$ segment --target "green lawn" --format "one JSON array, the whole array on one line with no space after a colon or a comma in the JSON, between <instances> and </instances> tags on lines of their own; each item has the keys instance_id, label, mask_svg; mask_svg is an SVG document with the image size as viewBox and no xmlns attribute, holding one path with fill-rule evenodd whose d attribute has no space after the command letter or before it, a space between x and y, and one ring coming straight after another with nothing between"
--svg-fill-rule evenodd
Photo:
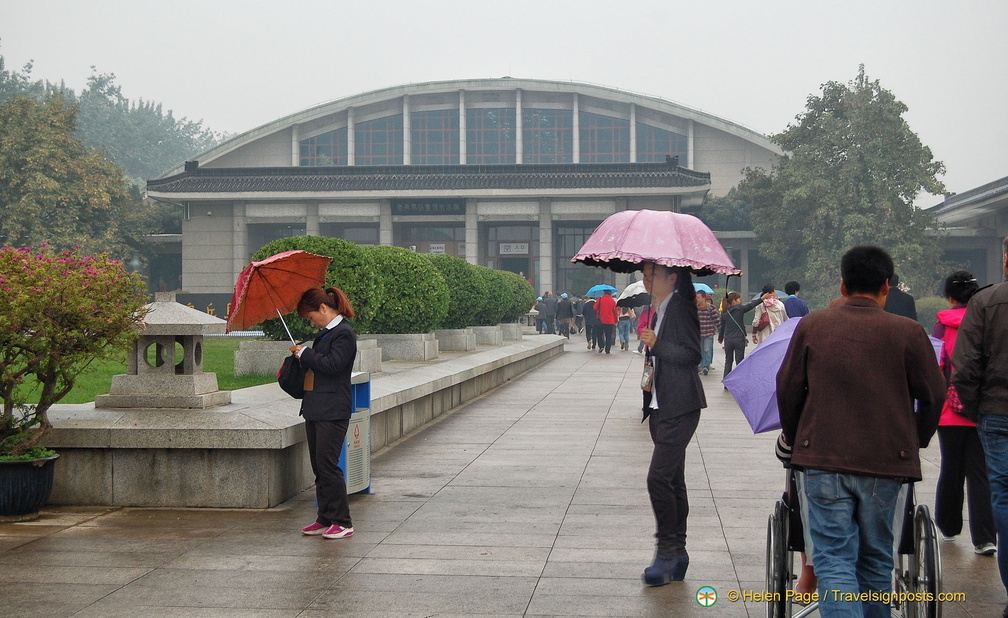
<instances>
[{"instance_id":1,"label":"green lawn","mask_svg":"<svg viewBox=\"0 0 1008 618\"><path fill-rule=\"evenodd\" d=\"M274 376L234 376L234 352L239 348L240 338L203 338L203 371L216 373L220 390L234 390L276 381ZM60 403L87 403L95 400L95 395L108 394L113 375L126 373L125 351L112 360L96 360L77 378L74 388Z\"/></svg>"}]
</instances>

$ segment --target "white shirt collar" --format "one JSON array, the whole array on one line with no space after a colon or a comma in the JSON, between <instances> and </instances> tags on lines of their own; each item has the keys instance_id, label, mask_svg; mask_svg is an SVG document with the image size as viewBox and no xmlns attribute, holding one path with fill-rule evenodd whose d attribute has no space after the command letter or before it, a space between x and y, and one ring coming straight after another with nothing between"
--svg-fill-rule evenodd
<instances>
[{"instance_id":1,"label":"white shirt collar","mask_svg":"<svg viewBox=\"0 0 1008 618\"><path fill-rule=\"evenodd\" d=\"M330 330L334 328L343 320L343 316L339 313L334 319L327 324L326 330Z\"/></svg>"}]
</instances>

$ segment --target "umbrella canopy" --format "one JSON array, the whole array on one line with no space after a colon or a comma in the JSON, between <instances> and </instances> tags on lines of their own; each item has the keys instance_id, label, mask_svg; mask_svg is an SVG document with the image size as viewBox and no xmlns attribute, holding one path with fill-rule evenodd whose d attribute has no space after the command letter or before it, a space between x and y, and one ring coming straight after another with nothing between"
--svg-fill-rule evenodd
<instances>
[{"instance_id":1,"label":"umbrella canopy","mask_svg":"<svg viewBox=\"0 0 1008 618\"><path fill-rule=\"evenodd\" d=\"M780 299L785 299L789 296L786 293L779 290L775 290L776 295ZM763 295L763 293L759 292L750 299L755 300Z\"/></svg>"},{"instance_id":2,"label":"umbrella canopy","mask_svg":"<svg viewBox=\"0 0 1008 618\"><path fill-rule=\"evenodd\" d=\"M793 331L802 318L790 318L779 326L724 378L723 383L735 399L754 432L759 433L780 428L779 413L776 396L776 377L788 349Z\"/></svg>"},{"instance_id":3,"label":"umbrella canopy","mask_svg":"<svg viewBox=\"0 0 1008 618\"><path fill-rule=\"evenodd\" d=\"M669 211L628 210L615 213L600 224L571 261L605 268L618 272L630 272L642 269L643 262L654 262L668 266L688 267L700 276L715 274L741 275L741 270L737 269L711 230L699 219L693 216Z\"/></svg>"},{"instance_id":4,"label":"umbrella canopy","mask_svg":"<svg viewBox=\"0 0 1008 618\"><path fill-rule=\"evenodd\" d=\"M586 296L594 298L598 298L610 292L615 292L618 290L616 288L610 285L606 284L599 284L594 286L587 291Z\"/></svg>"},{"instance_id":5,"label":"umbrella canopy","mask_svg":"<svg viewBox=\"0 0 1008 618\"><path fill-rule=\"evenodd\" d=\"M788 349L795 329L802 318L790 318L779 326L761 343L724 379L723 383L735 399L754 432L760 433L781 428L776 393L776 378ZM936 358L940 358L943 341L929 336L935 351Z\"/></svg>"},{"instance_id":6,"label":"umbrella canopy","mask_svg":"<svg viewBox=\"0 0 1008 618\"><path fill-rule=\"evenodd\" d=\"M227 321L226 331L245 330L261 323L267 319L289 313L295 309L303 293L309 289L324 285L326 272L331 261L331 257L316 255L300 250L279 253L259 261L252 262L239 274L231 304L231 311Z\"/></svg>"},{"instance_id":7,"label":"umbrella canopy","mask_svg":"<svg viewBox=\"0 0 1008 618\"><path fill-rule=\"evenodd\" d=\"M651 300L651 296L647 293L642 280L629 284L617 298L617 306L622 307L636 307L650 304Z\"/></svg>"},{"instance_id":8,"label":"umbrella canopy","mask_svg":"<svg viewBox=\"0 0 1008 618\"><path fill-rule=\"evenodd\" d=\"M694 282L693 284L695 291L702 291L709 295L713 295L714 291L709 285L702 283Z\"/></svg>"}]
</instances>

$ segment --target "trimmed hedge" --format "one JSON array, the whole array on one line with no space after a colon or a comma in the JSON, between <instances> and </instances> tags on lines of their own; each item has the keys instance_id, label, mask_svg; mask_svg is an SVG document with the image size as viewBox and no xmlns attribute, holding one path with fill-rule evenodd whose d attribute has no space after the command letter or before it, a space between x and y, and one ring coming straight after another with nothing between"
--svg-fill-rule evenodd
<instances>
[{"instance_id":1,"label":"trimmed hedge","mask_svg":"<svg viewBox=\"0 0 1008 618\"><path fill-rule=\"evenodd\" d=\"M463 259L445 254L421 254L428 259L444 278L449 290L449 302L447 314L440 327L446 329L461 329L472 325L474 317L480 312L489 291L485 280L478 272L476 267Z\"/></svg>"},{"instance_id":2,"label":"trimmed hedge","mask_svg":"<svg viewBox=\"0 0 1008 618\"><path fill-rule=\"evenodd\" d=\"M949 308L948 300L937 296L930 296L915 300L918 317L918 321L922 324L930 336L937 321L936 313Z\"/></svg>"},{"instance_id":3,"label":"trimmed hedge","mask_svg":"<svg viewBox=\"0 0 1008 618\"><path fill-rule=\"evenodd\" d=\"M484 282L487 291L480 308L473 317L472 324L476 326L492 326L501 323L505 314L510 308L513 302L511 288L499 274L499 272L484 266L475 266L477 272Z\"/></svg>"},{"instance_id":4,"label":"trimmed hedge","mask_svg":"<svg viewBox=\"0 0 1008 618\"><path fill-rule=\"evenodd\" d=\"M371 324L371 332L386 334L426 333L440 327L448 313L450 295L446 280L432 262L421 255L400 247L384 246L369 246L360 248L373 256L376 278L381 280L385 292Z\"/></svg>"},{"instance_id":5,"label":"trimmed hedge","mask_svg":"<svg viewBox=\"0 0 1008 618\"><path fill-rule=\"evenodd\" d=\"M535 302L536 296L534 289L526 280L517 274L505 271L498 271L503 279L504 283L510 286L513 300L511 305L505 313L502 319L503 322L515 322L525 317L532 308Z\"/></svg>"},{"instance_id":6,"label":"trimmed hedge","mask_svg":"<svg viewBox=\"0 0 1008 618\"><path fill-rule=\"evenodd\" d=\"M350 322L356 332L361 333L374 332L373 320L385 294L383 278L376 276L379 271L371 254L355 244L342 239L316 236L295 236L277 240L267 244L253 255L253 262L278 253L291 250L303 250L315 254L328 256L332 258L326 277L326 287L333 286L341 288L350 301L356 315ZM293 313L284 317L296 340L313 337L319 330ZM267 337L276 340L288 339L279 318L265 321L262 328Z\"/></svg>"}]
</instances>

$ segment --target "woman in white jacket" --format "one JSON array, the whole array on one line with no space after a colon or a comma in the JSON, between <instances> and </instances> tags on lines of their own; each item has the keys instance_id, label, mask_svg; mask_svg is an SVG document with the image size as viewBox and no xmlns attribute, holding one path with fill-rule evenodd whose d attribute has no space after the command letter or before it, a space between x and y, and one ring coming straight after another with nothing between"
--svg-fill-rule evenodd
<instances>
[{"instance_id":1,"label":"woman in white jacket","mask_svg":"<svg viewBox=\"0 0 1008 618\"><path fill-rule=\"evenodd\" d=\"M768 283L763 286L762 291L762 295L771 294L773 295L765 299L761 304L756 307L752 324L753 328L753 342L758 345L765 339L781 324L788 319L786 310L782 302L776 295L774 286ZM768 315L769 321L764 328L757 330L764 315Z\"/></svg>"}]
</instances>

